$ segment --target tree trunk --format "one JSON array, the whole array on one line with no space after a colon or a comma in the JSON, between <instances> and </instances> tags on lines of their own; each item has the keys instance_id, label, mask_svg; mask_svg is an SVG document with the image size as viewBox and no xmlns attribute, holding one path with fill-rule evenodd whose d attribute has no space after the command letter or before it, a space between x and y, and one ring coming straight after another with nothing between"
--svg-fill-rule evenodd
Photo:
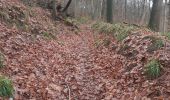
<instances>
[{"instance_id":1,"label":"tree trunk","mask_svg":"<svg viewBox=\"0 0 170 100\"><path fill-rule=\"evenodd\" d=\"M161 8L160 4L162 4L163 0L153 0L153 5L150 17L149 26L152 30L157 31L159 31L160 20L161 14Z\"/></svg>"},{"instance_id":2,"label":"tree trunk","mask_svg":"<svg viewBox=\"0 0 170 100\"><path fill-rule=\"evenodd\" d=\"M113 21L113 0L107 0L107 22L112 23Z\"/></svg>"},{"instance_id":3,"label":"tree trunk","mask_svg":"<svg viewBox=\"0 0 170 100\"><path fill-rule=\"evenodd\" d=\"M169 1L165 0L164 6L163 19L163 32L166 32L167 30L167 12L168 14L167 10L167 6L168 2Z\"/></svg>"},{"instance_id":4,"label":"tree trunk","mask_svg":"<svg viewBox=\"0 0 170 100\"><path fill-rule=\"evenodd\" d=\"M125 10L124 14L125 12L124 17L124 21L126 22L127 17L126 13L127 15L127 0L125 0L124 8Z\"/></svg>"},{"instance_id":5,"label":"tree trunk","mask_svg":"<svg viewBox=\"0 0 170 100\"><path fill-rule=\"evenodd\" d=\"M140 20L139 25L142 25L140 26L144 25L145 18L147 14L147 7L145 6L147 1L148 0L144 0L142 4L141 3L142 7L142 13L140 17Z\"/></svg>"},{"instance_id":6,"label":"tree trunk","mask_svg":"<svg viewBox=\"0 0 170 100\"><path fill-rule=\"evenodd\" d=\"M56 5L57 7L56 2L56 0L53 0L52 3L52 9L53 7L52 15L55 20L57 16L56 11L57 13Z\"/></svg>"},{"instance_id":7,"label":"tree trunk","mask_svg":"<svg viewBox=\"0 0 170 100\"><path fill-rule=\"evenodd\" d=\"M63 10L62 12L65 12L68 8L70 5L72 1L73 0L69 0L67 4Z\"/></svg>"},{"instance_id":8,"label":"tree trunk","mask_svg":"<svg viewBox=\"0 0 170 100\"><path fill-rule=\"evenodd\" d=\"M168 24L167 29L168 27L167 31L170 32L170 0L168 4L169 8L168 6L169 10L168 8L167 20L169 20L167 22Z\"/></svg>"}]
</instances>

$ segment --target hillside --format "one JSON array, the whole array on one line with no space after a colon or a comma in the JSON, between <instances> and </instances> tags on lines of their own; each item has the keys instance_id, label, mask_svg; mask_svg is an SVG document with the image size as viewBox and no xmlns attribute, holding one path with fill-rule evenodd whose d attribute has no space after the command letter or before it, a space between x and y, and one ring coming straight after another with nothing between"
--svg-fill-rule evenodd
<instances>
[{"instance_id":1,"label":"hillside","mask_svg":"<svg viewBox=\"0 0 170 100\"><path fill-rule=\"evenodd\" d=\"M0 52L3 57L2 61L4 66L0 69L0 74L5 76L12 80L15 91L14 96L14 100L141 100L168 100L170 95L170 42L167 37L151 31L148 29L122 24L114 25L102 22L98 22L82 21L74 19L69 20L75 22L79 28L78 30L75 28L66 24L65 22L53 20L49 10L38 7L28 7L18 0L0 0ZM151 71L146 68L150 62L154 62L151 67ZM158 65L158 67L154 68Z\"/></svg>"}]
</instances>

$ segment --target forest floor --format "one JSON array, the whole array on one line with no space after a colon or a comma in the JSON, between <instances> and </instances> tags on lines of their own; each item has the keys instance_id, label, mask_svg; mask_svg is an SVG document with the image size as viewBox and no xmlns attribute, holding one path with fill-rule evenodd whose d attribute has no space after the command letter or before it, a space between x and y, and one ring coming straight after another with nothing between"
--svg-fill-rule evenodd
<instances>
[{"instance_id":1,"label":"forest floor","mask_svg":"<svg viewBox=\"0 0 170 100\"><path fill-rule=\"evenodd\" d=\"M170 42L162 36L154 36L163 39L165 46L151 52L147 51L149 46L152 44L151 38L144 38L157 33L155 33L141 29L134 30L132 35L128 36L123 42L119 42L110 34L104 34L92 29L90 24L87 23L79 25L79 30L66 25L61 22L55 22L49 18L50 15L45 11L40 8L34 8L33 11L41 17L39 17L33 14L32 16L26 24L30 25L32 31L28 30L18 29L17 26L9 27L7 23L3 21L0 24L0 50L3 55L5 60L4 65L5 65L0 71L1 75L8 76L13 82L15 90L14 96L15 100L155 100L168 100L170 96L170 73L169 69L170 57ZM155 79L150 79L145 75L144 71L146 63L152 59L159 59L163 67L160 76ZM11 2L1 1L0 3L8 5L17 5L15 2ZM18 8L25 9L25 8L20 2ZM17 8L14 13L19 10Z\"/></svg>"}]
</instances>

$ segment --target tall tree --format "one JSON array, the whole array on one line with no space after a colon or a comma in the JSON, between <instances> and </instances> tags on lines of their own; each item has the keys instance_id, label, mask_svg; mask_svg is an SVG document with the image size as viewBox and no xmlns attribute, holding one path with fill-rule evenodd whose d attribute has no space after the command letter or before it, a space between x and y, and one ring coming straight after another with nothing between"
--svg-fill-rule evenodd
<instances>
[{"instance_id":1,"label":"tall tree","mask_svg":"<svg viewBox=\"0 0 170 100\"><path fill-rule=\"evenodd\" d=\"M113 0L107 0L107 22L112 23L113 21Z\"/></svg>"},{"instance_id":2,"label":"tall tree","mask_svg":"<svg viewBox=\"0 0 170 100\"><path fill-rule=\"evenodd\" d=\"M153 0L153 6L151 12L149 24L149 26L152 30L159 31L159 27L160 23L161 12L162 8L161 9L162 6L161 5L163 2L163 0Z\"/></svg>"}]
</instances>

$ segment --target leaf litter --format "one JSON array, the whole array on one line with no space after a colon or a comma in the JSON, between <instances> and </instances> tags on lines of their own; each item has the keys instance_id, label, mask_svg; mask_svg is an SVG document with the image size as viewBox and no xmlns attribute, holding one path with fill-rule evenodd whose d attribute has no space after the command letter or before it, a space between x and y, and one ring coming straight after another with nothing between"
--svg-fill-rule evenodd
<instances>
[{"instance_id":1,"label":"leaf litter","mask_svg":"<svg viewBox=\"0 0 170 100\"><path fill-rule=\"evenodd\" d=\"M8 76L11 78L14 84L15 90L14 98L17 100L25 100L29 99L42 100L68 100L66 99L75 100L122 100L149 100L154 99L159 100L168 99L170 92L169 73L170 51L170 42L163 37L157 36L163 39L165 46L151 53L146 50L151 44L150 38L144 39L144 37L155 34L157 34L143 30L136 31L121 42L117 42L115 38L111 36L103 34L95 34L94 30L91 29L88 24L80 26L81 31L76 34L74 32L71 28L61 23L53 23L46 13L43 18L35 16L28 21L33 27L31 28L33 32L21 31L14 27L9 27L3 22L0 23L0 49L3 54L5 59L4 63L5 67L1 69L0 74ZM144 74L144 67L149 60L154 58L159 60L162 64L164 73L158 78L150 81ZM55 33L56 39L45 39L41 33L47 30L50 34ZM110 41L108 45L105 45L104 42L99 43L97 47L95 45L97 40L102 41L106 39ZM37 14L41 14L45 13L41 8L35 8ZM0 3L9 3L10 0L4 1L2 0ZM48 25L53 27L49 29ZM37 29L32 29L36 27L40 27ZM34 19L39 19L39 22ZM43 21L46 19L47 23ZM19 5L24 5L16 3Z\"/></svg>"}]
</instances>

